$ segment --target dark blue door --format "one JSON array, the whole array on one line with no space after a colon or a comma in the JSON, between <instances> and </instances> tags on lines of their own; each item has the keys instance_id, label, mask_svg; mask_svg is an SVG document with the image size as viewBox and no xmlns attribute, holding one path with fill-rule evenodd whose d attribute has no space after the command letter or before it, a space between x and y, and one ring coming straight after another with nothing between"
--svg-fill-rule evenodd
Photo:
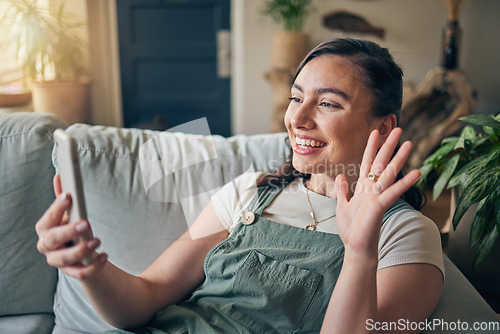
<instances>
[{"instance_id":1,"label":"dark blue door","mask_svg":"<svg viewBox=\"0 0 500 334\"><path fill-rule=\"evenodd\" d=\"M159 129L165 129L206 116L212 134L230 135L230 126L229 75L220 64L220 58L228 55L229 50L221 51L220 40L228 42L229 22L229 0L116 0L117 7L124 127L147 127Z\"/></svg>"}]
</instances>

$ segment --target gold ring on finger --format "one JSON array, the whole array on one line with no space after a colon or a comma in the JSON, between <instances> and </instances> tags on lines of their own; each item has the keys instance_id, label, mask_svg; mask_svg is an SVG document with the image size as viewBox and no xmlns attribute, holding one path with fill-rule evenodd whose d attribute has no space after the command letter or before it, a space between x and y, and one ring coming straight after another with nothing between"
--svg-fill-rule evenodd
<instances>
[{"instance_id":1,"label":"gold ring on finger","mask_svg":"<svg viewBox=\"0 0 500 334\"><path fill-rule=\"evenodd\" d=\"M368 176L368 178L376 182L378 181L379 177L380 176L378 176L373 173L369 173Z\"/></svg>"}]
</instances>

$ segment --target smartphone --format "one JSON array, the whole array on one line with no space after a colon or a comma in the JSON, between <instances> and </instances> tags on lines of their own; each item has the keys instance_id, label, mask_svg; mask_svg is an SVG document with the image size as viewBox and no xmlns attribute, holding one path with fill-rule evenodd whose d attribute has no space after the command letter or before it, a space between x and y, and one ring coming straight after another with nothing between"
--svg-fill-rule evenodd
<instances>
[{"instance_id":1,"label":"smartphone","mask_svg":"<svg viewBox=\"0 0 500 334\"><path fill-rule=\"evenodd\" d=\"M62 191L71 195L72 203L68 210L69 223L81 220L87 220L87 215L84 196L82 180L76 142L74 138L61 129L56 129L53 134L54 141L56 146L57 158L57 163L60 176ZM92 236L91 232L77 238L73 243L77 244L85 240L89 240ZM93 260L93 256L89 256L82 261L82 264L86 266L92 264Z\"/></svg>"}]
</instances>

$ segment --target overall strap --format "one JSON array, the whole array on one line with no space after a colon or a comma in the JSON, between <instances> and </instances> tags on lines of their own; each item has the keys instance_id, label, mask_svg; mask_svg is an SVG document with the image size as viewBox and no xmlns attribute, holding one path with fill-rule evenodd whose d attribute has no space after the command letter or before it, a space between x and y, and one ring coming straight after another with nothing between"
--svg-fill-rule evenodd
<instances>
[{"instance_id":1,"label":"overall strap","mask_svg":"<svg viewBox=\"0 0 500 334\"><path fill-rule=\"evenodd\" d=\"M257 193L252 200L248 207L246 211L251 211L261 216L264 210L274 199L281 191L283 188L279 186L271 185L259 187Z\"/></svg>"},{"instance_id":2,"label":"overall strap","mask_svg":"<svg viewBox=\"0 0 500 334\"><path fill-rule=\"evenodd\" d=\"M257 193L252 200L248 206L246 211L251 211L261 216L264 210L275 198L278 194L282 191L283 187L275 185L268 185L266 186L258 187ZM416 210L405 201L400 198L384 213L383 219L383 223L388 219L394 214L400 211L409 209L410 210Z\"/></svg>"}]
</instances>

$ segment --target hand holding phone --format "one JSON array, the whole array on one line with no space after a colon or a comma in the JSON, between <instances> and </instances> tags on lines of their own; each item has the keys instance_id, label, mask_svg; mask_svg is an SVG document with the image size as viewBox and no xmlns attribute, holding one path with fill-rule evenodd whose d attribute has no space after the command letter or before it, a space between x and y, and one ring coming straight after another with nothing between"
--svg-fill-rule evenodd
<instances>
[{"instance_id":1,"label":"hand holding phone","mask_svg":"<svg viewBox=\"0 0 500 334\"><path fill-rule=\"evenodd\" d=\"M69 223L71 223L82 220L87 220L87 216L83 188L76 142L75 139L61 129L56 129L53 135L54 140L56 145L57 161L60 177L62 191L70 194L72 201L70 208L68 209ZM89 240L92 236L91 231L87 234L83 235L73 242L77 244L85 240ZM93 257L89 256L82 261L83 265L87 266L93 263Z\"/></svg>"}]
</instances>

